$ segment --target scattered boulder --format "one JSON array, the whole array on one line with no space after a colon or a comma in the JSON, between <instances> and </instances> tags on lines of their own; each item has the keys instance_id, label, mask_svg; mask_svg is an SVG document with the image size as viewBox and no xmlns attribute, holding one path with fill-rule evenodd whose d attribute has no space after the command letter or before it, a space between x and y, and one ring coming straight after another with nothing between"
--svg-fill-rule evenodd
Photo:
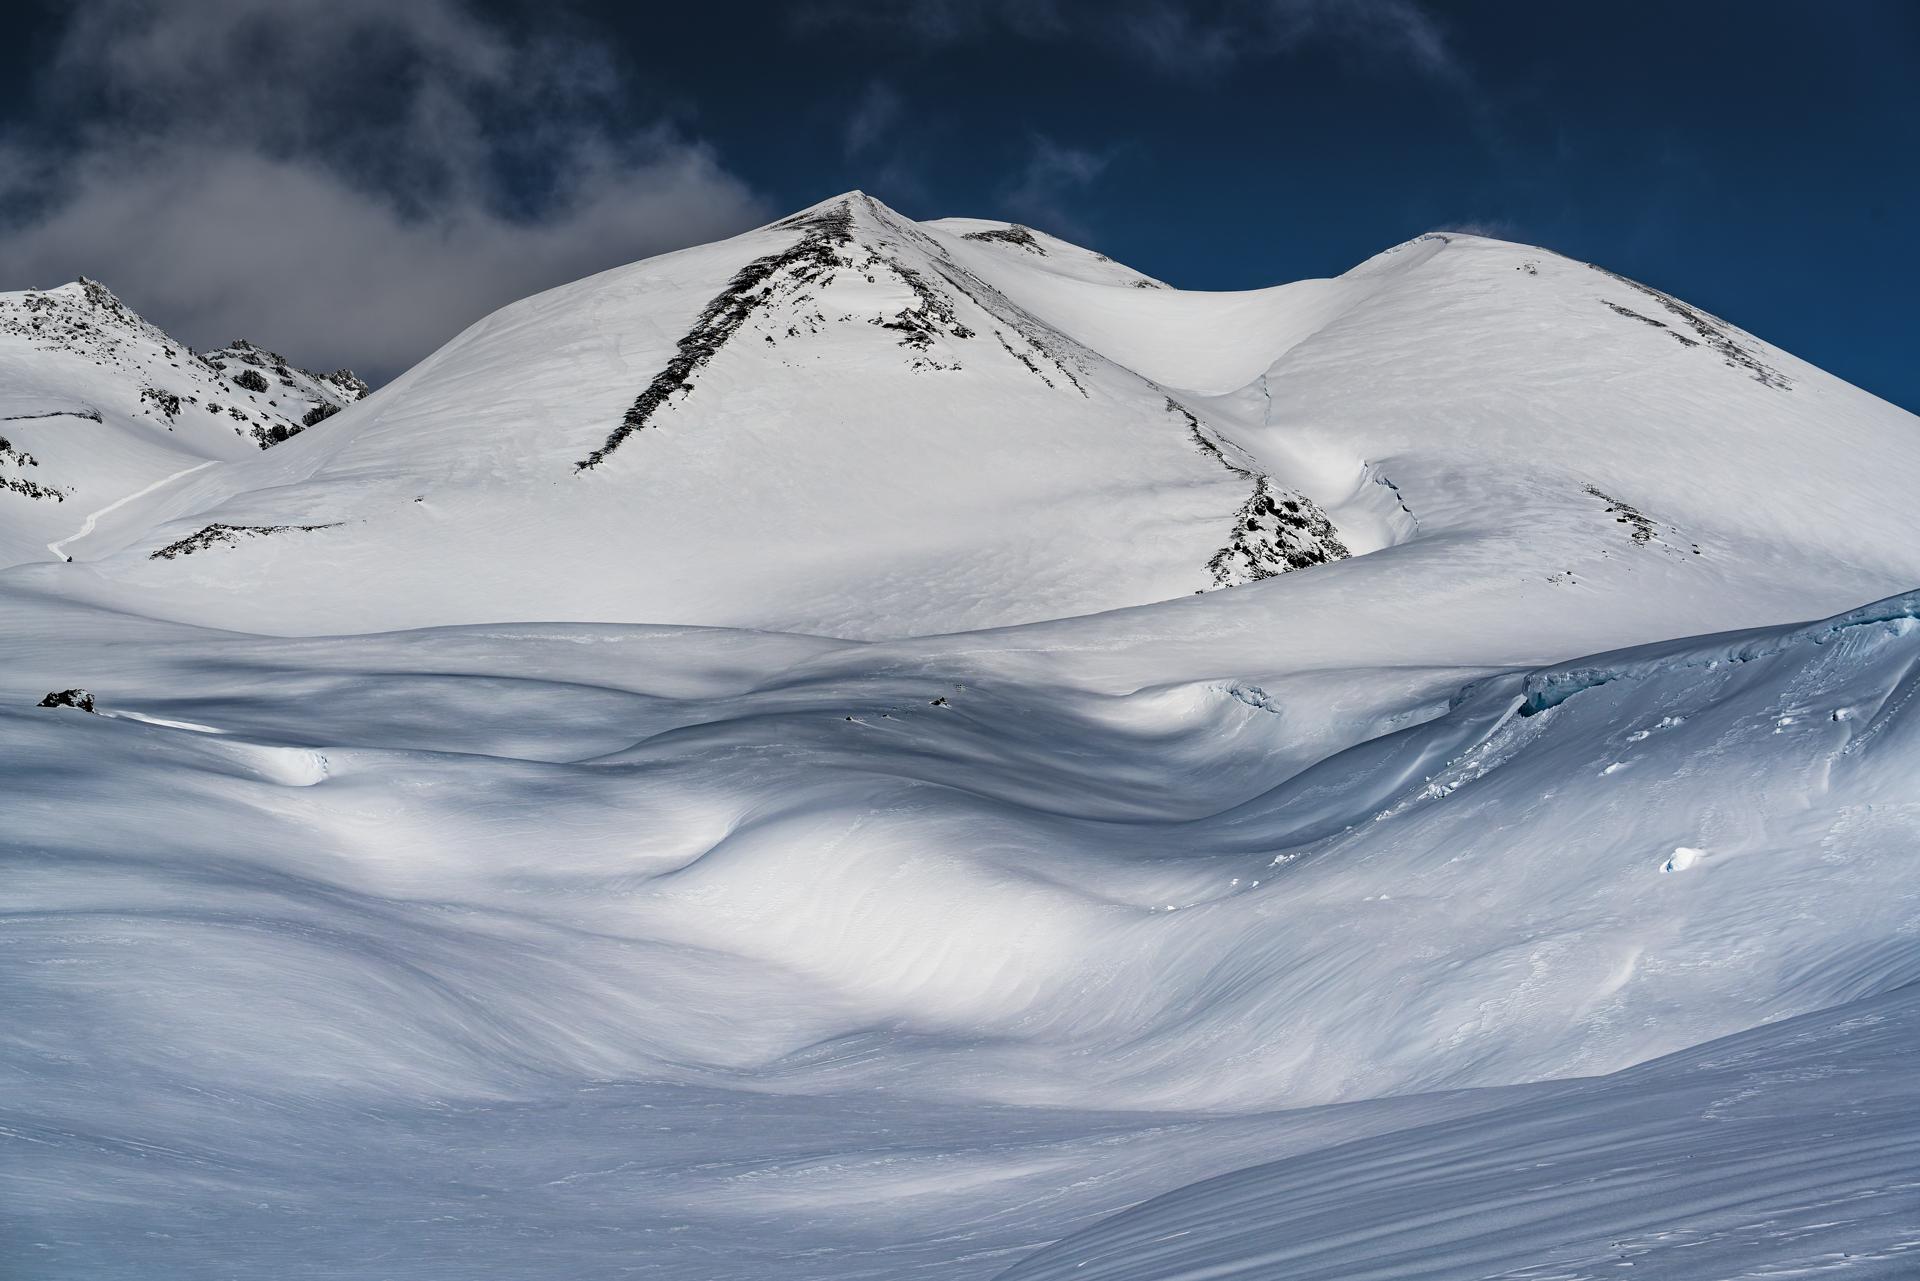
<instances>
[{"instance_id":1,"label":"scattered boulder","mask_svg":"<svg viewBox=\"0 0 1920 1281\"><path fill-rule=\"evenodd\" d=\"M48 692L36 706L44 708L73 707L90 714L97 714L94 697L85 689L71 688L62 691Z\"/></svg>"},{"instance_id":2,"label":"scattered boulder","mask_svg":"<svg viewBox=\"0 0 1920 1281\"><path fill-rule=\"evenodd\" d=\"M265 377L256 370L248 369L235 376L232 380L235 386L258 393L263 393L267 391L269 385Z\"/></svg>"}]
</instances>

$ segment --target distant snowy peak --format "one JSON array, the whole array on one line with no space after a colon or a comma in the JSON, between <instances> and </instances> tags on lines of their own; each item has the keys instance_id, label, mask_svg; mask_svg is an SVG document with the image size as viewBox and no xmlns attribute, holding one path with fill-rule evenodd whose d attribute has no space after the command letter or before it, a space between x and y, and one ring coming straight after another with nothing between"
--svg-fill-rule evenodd
<instances>
[{"instance_id":1,"label":"distant snowy peak","mask_svg":"<svg viewBox=\"0 0 1920 1281\"><path fill-rule=\"evenodd\" d=\"M273 353L242 343L205 358L144 319L99 282L85 278L57 288L0 293L0 565L87 553L101 542L95 531L141 515L133 500L162 489L213 464L253 458L365 395L365 385L346 371L320 376L298 369Z\"/></svg>"},{"instance_id":2,"label":"distant snowy peak","mask_svg":"<svg viewBox=\"0 0 1920 1281\"><path fill-rule=\"evenodd\" d=\"M772 228L802 232L798 239L741 267L681 340L676 354L638 397L602 446L576 465L580 471L598 467L629 437L655 423L656 415L694 397L701 369L741 334L760 339L747 348L761 354L841 325L885 331L915 372L960 373L980 362L1021 382L1020 373L1038 380L1047 393L1073 393L1087 401L1092 372L1107 361L1020 307L966 266L948 237L936 236L861 192L851 192L781 220ZM1179 402L1166 398L1166 409L1185 421L1195 447L1252 490L1231 517L1224 542L1205 563L1211 581L1197 590L1235 586L1347 557L1349 552L1324 510L1296 490L1282 487ZM1109 276L1135 274L1106 258L1017 225L949 219L941 226L966 228L958 238L1073 264L1101 263Z\"/></svg>"},{"instance_id":3,"label":"distant snowy peak","mask_svg":"<svg viewBox=\"0 0 1920 1281\"><path fill-rule=\"evenodd\" d=\"M367 393L366 385L345 369L323 377L290 367L283 358L243 342L204 357L133 312L102 283L84 278L57 288L0 294L0 342L33 352L78 357L125 385L138 403L132 414L165 431L201 437L225 432L267 449ZM76 383L74 397L79 416L100 416L102 406L81 403L88 395Z\"/></svg>"},{"instance_id":4,"label":"distant snowy peak","mask_svg":"<svg viewBox=\"0 0 1920 1281\"><path fill-rule=\"evenodd\" d=\"M157 346L169 360L193 360L193 353L125 306L104 284L85 278L53 289L0 293L0 333L43 351L66 351L86 356L105 364L141 363L141 345Z\"/></svg>"}]
</instances>

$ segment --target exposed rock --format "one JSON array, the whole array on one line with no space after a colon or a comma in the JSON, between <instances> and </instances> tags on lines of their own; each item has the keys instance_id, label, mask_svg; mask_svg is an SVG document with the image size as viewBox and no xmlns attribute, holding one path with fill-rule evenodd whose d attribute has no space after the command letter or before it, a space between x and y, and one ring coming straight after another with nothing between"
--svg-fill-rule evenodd
<instances>
[{"instance_id":1,"label":"exposed rock","mask_svg":"<svg viewBox=\"0 0 1920 1281\"><path fill-rule=\"evenodd\" d=\"M982 230L963 234L962 238L975 241L1000 242L1012 244L1044 257L1047 251L1040 245L1031 229L1019 224L1011 224L1004 228Z\"/></svg>"},{"instance_id":2,"label":"exposed rock","mask_svg":"<svg viewBox=\"0 0 1920 1281\"><path fill-rule=\"evenodd\" d=\"M97 714L94 697L88 691L78 688L71 688L62 691L50 692L41 699L36 706L44 708L73 707L90 714Z\"/></svg>"},{"instance_id":3,"label":"exposed rock","mask_svg":"<svg viewBox=\"0 0 1920 1281\"><path fill-rule=\"evenodd\" d=\"M1757 354L1734 336L1731 325L1659 291L1604 268L1589 264L1593 269L1650 298L1693 331L1694 337L1670 331L1685 347L1705 346L1716 352L1729 367L1745 370L1757 381L1776 390L1791 391L1794 385L1784 374L1760 360ZM1607 301L1615 312L1649 324L1666 327L1659 322Z\"/></svg>"},{"instance_id":4,"label":"exposed rock","mask_svg":"<svg viewBox=\"0 0 1920 1281\"><path fill-rule=\"evenodd\" d=\"M1233 474L1255 482L1253 493L1235 514L1233 533L1228 542L1207 564L1215 587L1235 586L1351 556L1325 512L1302 494L1277 487L1269 476L1253 471L1250 457L1244 465L1228 456L1227 449L1241 450L1211 434L1192 411L1168 397L1165 407L1185 420L1195 446Z\"/></svg>"},{"instance_id":5,"label":"exposed rock","mask_svg":"<svg viewBox=\"0 0 1920 1281\"><path fill-rule=\"evenodd\" d=\"M575 465L577 471L597 467L633 433L646 427L655 412L676 392L691 392L693 374L710 360L758 308L776 285L783 283L796 287L813 282L840 262L836 250L851 238L852 211L844 207L785 220L781 225L801 228L806 234L785 250L753 260L735 274L724 291L710 302L690 330L678 341L676 354L639 395L602 446Z\"/></svg>"},{"instance_id":6,"label":"exposed rock","mask_svg":"<svg viewBox=\"0 0 1920 1281\"><path fill-rule=\"evenodd\" d=\"M1268 476L1258 476L1253 493L1236 514L1234 532L1227 546L1214 556L1208 565L1216 587L1234 586L1349 557L1349 552L1323 510L1302 495L1277 488Z\"/></svg>"},{"instance_id":7,"label":"exposed rock","mask_svg":"<svg viewBox=\"0 0 1920 1281\"><path fill-rule=\"evenodd\" d=\"M65 501L66 493L59 489L22 476L0 473L0 489L20 494L31 499L61 502ZM0 437L0 464L21 468L39 468L39 460L33 455L16 447L6 437Z\"/></svg>"},{"instance_id":8,"label":"exposed rock","mask_svg":"<svg viewBox=\"0 0 1920 1281\"><path fill-rule=\"evenodd\" d=\"M290 531L309 532L338 527L339 522L322 524L302 525L232 525L220 523L210 524L195 533L150 553L149 559L173 559L220 545L237 546L243 538L261 537Z\"/></svg>"}]
</instances>

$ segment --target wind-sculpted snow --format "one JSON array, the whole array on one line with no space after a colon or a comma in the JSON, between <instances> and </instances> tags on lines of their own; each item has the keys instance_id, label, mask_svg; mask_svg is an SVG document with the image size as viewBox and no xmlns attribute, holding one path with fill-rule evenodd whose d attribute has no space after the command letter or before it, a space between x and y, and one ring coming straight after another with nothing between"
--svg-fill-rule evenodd
<instances>
[{"instance_id":1,"label":"wind-sculpted snow","mask_svg":"<svg viewBox=\"0 0 1920 1281\"><path fill-rule=\"evenodd\" d=\"M1618 680L1643 680L1683 666L1711 671L1778 655L1794 647L1829 644L1857 628L1886 629L1901 634L1914 630L1920 621L1920 590L1873 603L1834 618L1789 630L1769 629L1722 638L1692 639L1643 651L1631 651L1530 674L1525 683L1526 713L1531 714L1552 708L1578 692Z\"/></svg>"},{"instance_id":2,"label":"wind-sculpted snow","mask_svg":"<svg viewBox=\"0 0 1920 1281\"><path fill-rule=\"evenodd\" d=\"M1693 1278L1819 1275L1897 1279L1920 1265L1920 1081L1910 1059L1920 1039L1920 986L1765 1027L1594 1081L1514 1092L1491 1112L1398 1130L1218 1177L1154 1200L1037 1254L1001 1274L1001 1281L1248 1281L1276 1277L1312 1281L1388 1275L1399 1281L1463 1281L1491 1277L1530 1281L1595 1281L1630 1274Z\"/></svg>"},{"instance_id":3,"label":"wind-sculpted snow","mask_svg":"<svg viewBox=\"0 0 1920 1281\"><path fill-rule=\"evenodd\" d=\"M1528 673L1272 670L1111 695L1040 676L1022 633L883 646L705 630L529 625L310 641L252 640L148 623L97 633L84 610L15 598L0 722L8 915L9 1203L39 1276L192 1275L239 1261L293 1276L450 1275L482 1258L490 1275L752 1276L806 1246L785 1276L980 1276L1150 1195L1292 1153L1316 1153L1299 1186L1334 1183L1343 1143L1378 1143L1398 1170L1424 1169L1430 1123L1538 1147L1541 1161L1615 1116L1679 1114L1661 1074L1515 1096L1493 1087L1616 1070L1782 1017L1873 997L1920 978L1910 894L1920 724L1904 696L1920 653L1909 601L1739 641L1744 663L1695 662L1716 640L1605 660L1637 671L1520 718ZM1820 1164L1768 1183L1792 1131L1751 1125L1721 1173L1754 1173L1753 1206L1814 1187L1823 1237L1891 1250L1905 1195L1886 1162L1913 1142L1912 1111L1890 1104L1861 1118L1880 1145L1822 1138ZM1584 1200L1577 1171L1561 1171L1536 1231L1565 1244L1690 1232L1751 1257L1801 1257L1723 1217L1725 1199L1681 1196L1662 1135L1629 1199ZM1447 1188L1448 1221L1502 1212L1519 1185L1470 1165ZM1177 652L1087 619L1085 640L1177 671ZM98 715L30 707L47 688L91 690ZM1823 1093L1778 1096L1819 1134ZM112 1206L68 1193L109 1178L122 1189ZM1424 1240L1418 1207L1379 1240ZM1714 1097L1737 1095L1759 1070L1714 1078Z\"/></svg>"}]
</instances>

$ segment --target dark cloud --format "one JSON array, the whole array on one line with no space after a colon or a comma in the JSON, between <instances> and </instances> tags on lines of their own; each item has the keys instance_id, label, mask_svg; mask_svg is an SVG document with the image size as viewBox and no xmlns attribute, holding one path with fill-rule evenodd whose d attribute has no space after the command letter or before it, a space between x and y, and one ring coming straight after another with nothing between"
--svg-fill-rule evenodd
<instances>
[{"instance_id":1,"label":"dark cloud","mask_svg":"<svg viewBox=\"0 0 1920 1281\"><path fill-rule=\"evenodd\" d=\"M586 273L748 227L773 213L702 144L661 125L614 130L622 88L616 69L586 44L507 31L455 0L85 0L73 6L59 51L39 88L36 126L0 141L0 249L11 287L54 284L83 273L104 280L156 322L203 346L246 334L308 364L344 364L389 377L495 306Z\"/></svg>"}]
</instances>

